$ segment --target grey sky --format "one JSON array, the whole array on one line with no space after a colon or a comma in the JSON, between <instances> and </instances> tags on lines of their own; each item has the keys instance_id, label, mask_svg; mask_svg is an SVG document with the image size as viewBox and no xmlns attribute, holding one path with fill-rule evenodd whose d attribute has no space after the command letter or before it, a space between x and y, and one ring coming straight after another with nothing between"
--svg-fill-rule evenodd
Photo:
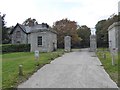
<instances>
[{"instance_id":1,"label":"grey sky","mask_svg":"<svg viewBox=\"0 0 120 90\"><path fill-rule=\"evenodd\" d=\"M89 27L93 28L98 21L102 19L106 19L111 15L115 13L116 15L118 11L118 1L120 0L1 0L0 3L0 12L2 12L2 14L6 13L6 17L5 19L7 23L7 26L11 26L16 24L18 21L18 23L22 23L25 19L30 18L28 17L34 18L40 23L45 22L52 26L55 21L60 20L64 18L67 18L71 20L75 20L80 25L86 25Z\"/></svg>"}]
</instances>

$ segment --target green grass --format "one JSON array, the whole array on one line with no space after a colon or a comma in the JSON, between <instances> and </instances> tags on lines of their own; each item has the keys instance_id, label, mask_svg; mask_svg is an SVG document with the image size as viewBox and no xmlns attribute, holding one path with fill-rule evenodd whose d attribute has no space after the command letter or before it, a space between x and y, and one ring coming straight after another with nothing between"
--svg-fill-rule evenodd
<instances>
[{"instance_id":1,"label":"green grass","mask_svg":"<svg viewBox=\"0 0 120 90\"><path fill-rule=\"evenodd\" d=\"M2 87L2 55L0 53L0 90Z\"/></svg>"},{"instance_id":2,"label":"green grass","mask_svg":"<svg viewBox=\"0 0 120 90\"><path fill-rule=\"evenodd\" d=\"M61 56L63 54L63 50L58 50L58 51L46 53L40 53L39 66L37 66L34 58L34 53L26 52L19 52L15 53L3 54L2 57L2 77L3 75L2 80L2 87L3 89L8 88L15 87L20 83L23 81L27 80L29 76L30 76L40 68L44 65L50 63L51 61L52 60L59 56ZM23 66L23 74L24 74L23 76L19 76L18 73L18 67L21 63Z\"/></svg>"},{"instance_id":3,"label":"green grass","mask_svg":"<svg viewBox=\"0 0 120 90\"><path fill-rule=\"evenodd\" d=\"M115 64L113 67L112 63L112 59L111 55L109 51L104 51L100 50L102 51L98 50L97 55L103 65L103 66L108 74L110 75L111 79L117 83L118 83L118 58L116 54L115 58ZM107 54L106 55L106 59L103 58L103 53Z\"/></svg>"},{"instance_id":4,"label":"green grass","mask_svg":"<svg viewBox=\"0 0 120 90\"><path fill-rule=\"evenodd\" d=\"M120 51L118 54L118 85L120 88Z\"/></svg>"}]
</instances>

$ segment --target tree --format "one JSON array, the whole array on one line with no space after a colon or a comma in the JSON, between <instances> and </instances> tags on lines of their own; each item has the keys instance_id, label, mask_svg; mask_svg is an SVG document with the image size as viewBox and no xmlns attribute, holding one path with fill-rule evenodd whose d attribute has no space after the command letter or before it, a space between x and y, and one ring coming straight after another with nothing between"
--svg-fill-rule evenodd
<instances>
[{"instance_id":1,"label":"tree","mask_svg":"<svg viewBox=\"0 0 120 90\"><path fill-rule=\"evenodd\" d=\"M107 29L105 30L103 29L107 20L102 20L97 23L95 28L96 28L97 39L97 43L98 47L102 47L103 45L105 46L109 45L107 44L108 40L108 37L107 39L108 35Z\"/></svg>"},{"instance_id":2,"label":"tree","mask_svg":"<svg viewBox=\"0 0 120 90\"><path fill-rule=\"evenodd\" d=\"M6 15L4 14L0 17L2 17L2 43L5 44L11 43L10 42L10 38L9 31L9 27L8 29L5 25L6 23L4 19Z\"/></svg>"},{"instance_id":3,"label":"tree","mask_svg":"<svg viewBox=\"0 0 120 90\"><path fill-rule=\"evenodd\" d=\"M53 26L53 29L57 32L58 36L57 34L58 46L59 48L63 48L64 46L64 37L68 35L69 36L71 36L72 42L72 46L76 46L80 40L77 34L77 23L75 21L71 21L67 19L61 19L63 20L56 21Z\"/></svg>"},{"instance_id":4,"label":"tree","mask_svg":"<svg viewBox=\"0 0 120 90\"><path fill-rule=\"evenodd\" d=\"M90 43L90 36L91 32L90 28L89 28L85 25L81 26L77 29L78 36L81 37L80 47L89 47Z\"/></svg>"},{"instance_id":5,"label":"tree","mask_svg":"<svg viewBox=\"0 0 120 90\"><path fill-rule=\"evenodd\" d=\"M23 22L23 25L27 26L31 26L30 27L35 25L39 23L35 20L37 19L33 19L29 18L27 19Z\"/></svg>"},{"instance_id":6,"label":"tree","mask_svg":"<svg viewBox=\"0 0 120 90\"><path fill-rule=\"evenodd\" d=\"M0 14L0 45L2 42L2 34L1 36L2 32L2 21L1 12Z\"/></svg>"},{"instance_id":7,"label":"tree","mask_svg":"<svg viewBox=\"0 0 120 90\"><path fill-rule=\"evenodd\" d=\"M113 23L118 21L119 16L117 15L113 15L111 16L107 19L98 21L98 22L95 27L96 29L97 39L97 43L98 47L108 47L108 41L109 43L108 38L108 30L109 26L113 24Z\"/></svg>"}]
</instances>

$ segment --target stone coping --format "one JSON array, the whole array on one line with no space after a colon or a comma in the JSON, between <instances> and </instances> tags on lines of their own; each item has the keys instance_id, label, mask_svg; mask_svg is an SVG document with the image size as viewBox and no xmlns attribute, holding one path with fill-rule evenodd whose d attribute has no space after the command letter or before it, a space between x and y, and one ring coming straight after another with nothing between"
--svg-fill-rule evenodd
<instances>
[{"instance_id":1,"label":"stone coping","mask_svg":"<svg viewBox=\"0 0 120 90\"><path fill-rule=\"evenodd\" d=\"M116 22L114 23L108 27L108 31L109 31L113 28L119 26L120 26L120 22Z\"/></svg>"},{"instance_id":2,"label":"stone coping","mask_svg":"<svg viewBox=\"0 0 120 90\"><path fill-rule=\"evenodd\" d=\"M33 30L29 33L40 32L49 32L47 31L52 32L56 34L57 34L57 32L51 29L35 29L37 30Z\"/></svg>"}]
</instances>

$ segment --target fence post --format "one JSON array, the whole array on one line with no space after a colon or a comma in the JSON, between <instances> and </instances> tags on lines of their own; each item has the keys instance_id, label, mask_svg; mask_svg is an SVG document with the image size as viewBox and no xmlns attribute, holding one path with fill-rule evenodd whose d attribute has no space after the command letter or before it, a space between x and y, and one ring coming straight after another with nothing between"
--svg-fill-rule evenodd
<instances>
[{"instance_id":1,"label":"fence post","mask_svg":"<svg viewBox=\"0 0 120 90\"><path fill-rule=\"evenodd\" d=\"M23 66L21 65L19 65L19 75L22 76L23 74Z\"/></svg>"}]
</instances>

